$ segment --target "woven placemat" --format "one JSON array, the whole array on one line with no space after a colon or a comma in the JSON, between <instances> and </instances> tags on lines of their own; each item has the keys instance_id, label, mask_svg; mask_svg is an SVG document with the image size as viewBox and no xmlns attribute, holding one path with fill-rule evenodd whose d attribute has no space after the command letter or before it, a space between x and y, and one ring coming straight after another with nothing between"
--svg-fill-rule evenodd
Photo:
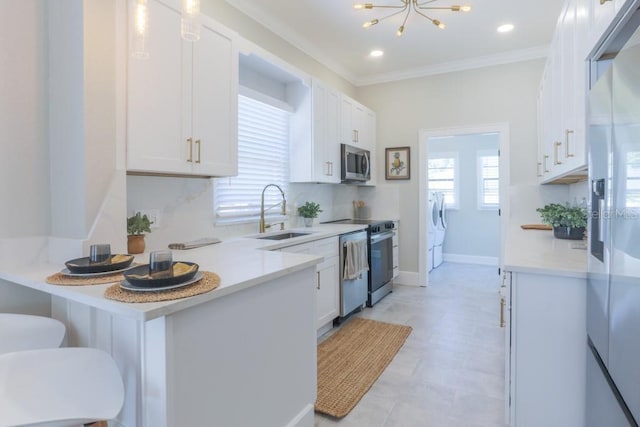
<instances>
[{"instance_id":1,"label":"woven placemat","mask_svg":"<svg viewBox=\"0 0 640 427\"><path fill-rule=\"evenodd\" d=\"M334 334L318 346L317 355L317 384L318 390L315 411L341 418L348 414L375 382L402 346L413 329L409 326L393 324L360 318L353 318Z\"/></svg>"},{"instance_id":2,"label":"woven placemat","mask_svg":"<svg viewBox=\"0 0 640 427\"><path fill-rule=\"evenodd\" d=\"M122 273L118 273L99 276L91 277L69 276L59 272L45 278L46 283L57 285L73 286L95 285L119 282L125 279Z\"/></svg>"},{"instance_id":3,"label":"woven placemat","mask_svg":"<svg viewBox=\"0 0 640 427\"><path fill-rule=\"evenodd\" d=\"M180 288L165 290L139 292L127 290L120 287L119 283L111 286L105 290L104 296L106 298L122 302L133 303L158 302L185 298L205 293L217 288L220 283L220 278L216 273L203 271L203 278L193 284Z\"/></svg>"}]
</instances>

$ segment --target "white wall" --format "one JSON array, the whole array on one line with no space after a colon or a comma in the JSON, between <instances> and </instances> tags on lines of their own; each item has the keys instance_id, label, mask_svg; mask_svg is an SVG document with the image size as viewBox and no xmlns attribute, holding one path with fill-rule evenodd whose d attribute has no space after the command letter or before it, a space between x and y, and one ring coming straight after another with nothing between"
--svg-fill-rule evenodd
<instances>
[{"instance_id":1,"label":"white wall","mask_svg":"<svg viewBox=\"0 0 640 427\"><path fill-rule=\"evenodd\" d=\"M418 272L418 203L417 156L418 133L420 129L433 129L507 122L510 126L511 214L513 221L540 222L535 208L542 205L545 198L553 199L567 197L567 187L539 187L536 176L536 99L544 61L543 59L445 74L358 88L357 99L377 112L377 151L383 154L385 147L409 146L412 150L411 167L411 180L388 183L381 187L381 194L396 191L398 201L396 213L401 222L400 233L400 270ZM379 156L377 166L381 171L384 166L384 156ZM375 210L372 215L379 216ZM368 190L375 193L379 190Z\"/></svg>"},{"instance_id":2,"label":"white wall","mask_svg":"<svg viewBox=\"0 0 640 427\"><path fill-rule=\"evenodd\" d=\"M6 203L0 214L0 248L29 242L33 236L41 236L46 261L54 253L53 261L80 255L93 235L100 234L100 241L111 241L117 249L125 240L124 216L125 204L124 169L117 170L116 152L118 111L123 99L118 91L118 78L116 54L118 44L117 13L126 0L27 0L0 3L0 58L5 66L0 69L0 132L3 142L0 147L0 196Z\"/></svg>"},{"instance_id":3,"label":"white wall","mask_svg":"<svg viewBox=\"0 0 640 427\"><path fill-rule=\"evenodd\" d=\"M429 158L435 153L454 152L458 155L458 209L448 209L446 214L447 226L443 250L446 255L465 255L498 258L500 249L499 241L500 225L497 209L478 209L478 150L490 150L497 155L499 146L498 134L488 135L470 134L472 135L459 135L444 139L436 138L429 138L428 143Z\"/></svg>"},{"instance_id":4,"label":"white wall","mask_svg":"<svg viewBox=\"0 0 640 427\"><path fill-rule=\"evenodd\" d=\"M0 1L0 119L0 198L2 205L0 212L0 238L48 235L50 230L49 163L48 135L47 76L47 19L45 11L45 0L23 0L18 2Z\"/></svg>"},{"instance_id":5,"label":"white wall","mask_svg":"<svg viewBox=\"0 0 640 427\"><path fill-rule=\"evenodd\" d=\"M355 93L355 88L347 81L326 67L269 30L262 25L231 6L224 0L202 0L201 11L234 31L243 37L284 60L300 70L316 77L339 90L351 96Z\"/></svg>"}]
</instances>

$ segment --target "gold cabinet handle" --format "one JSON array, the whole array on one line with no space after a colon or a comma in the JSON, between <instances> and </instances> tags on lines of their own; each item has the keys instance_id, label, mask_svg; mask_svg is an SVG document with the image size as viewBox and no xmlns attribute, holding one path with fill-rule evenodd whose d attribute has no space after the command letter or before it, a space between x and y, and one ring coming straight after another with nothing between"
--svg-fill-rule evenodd
<instances>
[{"instance_id":1,"label":"gold cabinet handle","mask_svg":"<svg viewBox=\"0 0 640 427\"><path fill-rule=\"evenodd\" d=\"M572 130L566 129L565 132L565 154L566 158L568 158L575 157L573 156L575 155L570 153L569 140L569 135L574 133L574 131Z\"/></svg>"},{"instance_id":2,"label":"gold cabinet handle","mask_svg":"<svg viewBox=\"0 0 640 427\"><path fill-rule=\"evenodd\" d=\"M500 300L500 327L503 328L506 326L505 315L505 311L506 301L504 297L503 296Z\"/></svg>"},{"instance_id":3,"label":"gold cabinet handle","mask_svg":"<svg viewBox=\"0 0 640 427\"><path fill-rule=\"evenodd\" d=\"M321 272L317 271L317 289L320 290L320 273Z\"/></svg>"},{"instance_id":4,"label":"gold cabinet handle","mask_svg":"<svg viewBox=\"0 0 640 427\"><path fill-rule=\"evenodd\" d=\"M357 141L356 136L356 131L355 128L352 132L352 142L356 142Z\"/></svg>"},{"instance_id":5,"label":"gold cabinet handle","mask_svg":"<svg viewBox=\"0 0 640 427\"><path fill-rule=\"evenodd\" d=\"M537 177L541 177L544 175L541 172L541 168L542 164L541 162L537 162Z\"/></svg>"},{"instance_id":6,"label":"gold cabinet handle","mask_svg":"<svg viewBox=\"0 0 640 427\"><path fill-rule=\"evenodd\" d=\"M549 158L549 156L548 155L544 155L543 158L543 173L547 173L550 172L547 167L547 162Z\"/></svg>"},{"instance_id":7,"label":"gold cabinet handle","mask_svg":"<svg viewBox=\"0 0 640 427\"><path fill-rule=\"evenodd\" d=\"M562 161L559 160L559 149L562 144L560 141L556 141L555 143L554 141L554 165L558 165L562 164Z\"/></svg>"},{"instance_id":8,"label":"gold cabinet handle","mask_svg":"<svg viewBox=\"0 0 640 427\"><path fill-rule=\"evenodd\" d=\"M330 172L329 176L333 176L333 162L329 162L330 168Z\"/></svg>"},{"instance_id":9,"label":"gold cabinet handle","mask_svg":"<svg viewBox=\"0 0 640 427\"><path fill-rule=\"evenodd\" d=\"M200 164L201 162L201 140L199 139L195 141L195 142L197 146L197 154L198 156L196 161L194 162Z\"/></svg>"},{"instance_id":10,"label":"gold cabinet handle","mask_svg":"<svg viewBox=\"0 0 640 427\"><path fill-rule=\"evenodd\" d=\"M193 160L193 139L188 137L187 142L189 145L189 156L187 160L187 162L192 162Z\"/></svg>"},{"instance_id":11,"label":"gold cabinet handle","mask_svg":"<svg viewBox=\"0 0 640 427\"><path fill-rule=\"evenodd\" d=\"M327 176L331 176L330 168L331 168L330 162L326 161L328 162L325 162L326 167L326 171L325 175Z\"/></svg>"},{"instance_id":12,"label":"gold cabinet handle","mask_svg":"<svg viewBox=\"0 0 640 427\"><path fill-rule=\"evenodd\" d=\"M355 130L356 138L356 142L359 142L359 131L357 130Z\"/></svg>"}]
</instances>

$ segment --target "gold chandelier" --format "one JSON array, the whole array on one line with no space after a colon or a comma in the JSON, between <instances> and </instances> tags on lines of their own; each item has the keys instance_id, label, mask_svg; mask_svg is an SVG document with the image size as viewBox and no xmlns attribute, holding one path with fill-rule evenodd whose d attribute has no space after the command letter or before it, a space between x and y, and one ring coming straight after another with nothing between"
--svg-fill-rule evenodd
<instances>
[{"instance_id":1,"label":"gold chandelier","mask_svg":"<svg viewBox=\"0 0 640 427\"><path fill-rule=\"evenodd\" d=\"M447 10L455 12L467 12L471 10L471 6L463 6L459 5L436 7L427 5L432 4L438 0L429 0L421 2L417 0L400 0L400 5L375 5L371 3L362 3L354 4L354 9L372 9L376 8L393 9L398 9L394 12L381 18L368 21L363 24L363 28L368 28L379 23L381 21L396 15L404 13L404 18L402 23L396 33L398 37L402 36L404 31L407 20L412 10L430 21L436 26L441 29L445 29L445 24L437 19L432 18L421 11L432 10Z\"/></svg>"}]
</instances>

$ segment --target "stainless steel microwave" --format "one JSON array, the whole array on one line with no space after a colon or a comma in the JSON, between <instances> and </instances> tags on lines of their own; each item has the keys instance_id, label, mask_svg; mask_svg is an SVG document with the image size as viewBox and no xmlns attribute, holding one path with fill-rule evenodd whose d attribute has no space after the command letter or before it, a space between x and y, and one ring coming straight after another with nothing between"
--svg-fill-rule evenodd
<instances>
[{"instance_id":1,"label":"stainless steel microwave","mask_svg":"<svg viewBox=\"0 0 640 427\"><path fill-rule=\"evenodd\" d=\"M345 144L341 144L341 181L346 183L361 182L366 182L370 180L370 152L367 150Z\"/></svg>"}]
</instances>

